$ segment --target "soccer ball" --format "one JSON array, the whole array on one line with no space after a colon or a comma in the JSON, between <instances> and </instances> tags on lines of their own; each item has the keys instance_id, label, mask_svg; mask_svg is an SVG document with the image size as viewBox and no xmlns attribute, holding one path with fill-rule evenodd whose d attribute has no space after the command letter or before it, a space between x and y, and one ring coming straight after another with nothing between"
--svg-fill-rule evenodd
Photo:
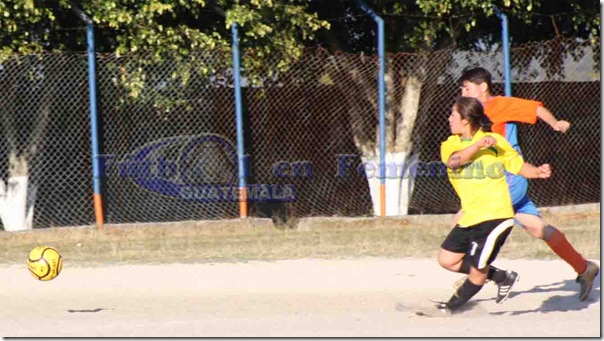
<instances>
[{"instance_id":1,"label":"soccer ball","mask_svg":"<svg viewBox=\"0 0 604 341\"><path fill-rule=\"evenodd\" d=\"M28 262L28 266L29 270L36 279L43 281L48 281L53 279L60 274L62 267L62 258L59 252L54 248L46 246L39 246L30 251Z\"/></svg>"}]
</instances>

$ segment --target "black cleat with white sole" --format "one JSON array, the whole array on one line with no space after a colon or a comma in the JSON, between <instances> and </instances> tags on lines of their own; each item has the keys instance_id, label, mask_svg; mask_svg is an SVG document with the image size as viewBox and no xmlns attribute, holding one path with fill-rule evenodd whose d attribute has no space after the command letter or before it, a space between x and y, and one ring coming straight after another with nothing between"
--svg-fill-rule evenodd
<instances>
[{"instance_id":1,"label":"black cleat with white sole","mask_svg":"<svg viewBox=\"0 0 604 341\"><path fill-rule=\"evenodd\" d=\"M506 273L506 279L500 283L496 283L498 287L498 291L496 301L497 305L503 303L509 296L515 283L519 281L519 274L513 271L507 270Z\"/></svg>"}]
</instances>

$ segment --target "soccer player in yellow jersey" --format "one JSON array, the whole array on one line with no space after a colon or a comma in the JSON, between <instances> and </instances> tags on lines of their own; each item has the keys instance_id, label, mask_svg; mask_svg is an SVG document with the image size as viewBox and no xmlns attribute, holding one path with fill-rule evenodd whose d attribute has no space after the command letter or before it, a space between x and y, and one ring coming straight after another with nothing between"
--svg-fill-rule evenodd
<instances>
[{"instance_id":1,"label":"soccer player in yellow jersey","mask_svg":"<svg viewBox=\"0 0 604 341\"><path fill-rule=\"evenodd\" d=\"M547 178L551 176L551 167L547 164L537 167L523 161L522 157L516 152L503 136L490 132L491 122L484 113L483 106L477 99L469 97L459 97L453 106L449 119L449 123L452 134L441 146L441 159L447 166L449 179L461 202L463 214L442 244L438 257L439 264L445 268L452 271L468 273L468 277L447 302L438 303L437 308L445 312L456 311L480 290L491 272L491 279L496 282L507 280L506 272L489 266L494 260L510 232L514 222L514 212L505 176L505 171L521 175L527 178Z\"/></svg>"}]
</instances>

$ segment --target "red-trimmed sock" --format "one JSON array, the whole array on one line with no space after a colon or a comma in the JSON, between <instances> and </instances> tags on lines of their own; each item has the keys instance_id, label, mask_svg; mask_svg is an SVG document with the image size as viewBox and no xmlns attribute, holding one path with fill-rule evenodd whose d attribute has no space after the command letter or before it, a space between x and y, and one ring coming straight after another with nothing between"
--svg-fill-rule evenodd
<instances>
[{"instance_id":1,"label":"red-trimmed sock","mask_svg":"<svg viewBox=\"0 0 604 341\"><path fill-rule=\"evenodd\" d=\"M546 241L547 245L552 249L552 251L565 261L579 274L584 273L587 267L587 262L585 258L576 251L573 247L568 241L563 233L554 227L554 231L550 237Z\"/></svg>"}]
</instances>

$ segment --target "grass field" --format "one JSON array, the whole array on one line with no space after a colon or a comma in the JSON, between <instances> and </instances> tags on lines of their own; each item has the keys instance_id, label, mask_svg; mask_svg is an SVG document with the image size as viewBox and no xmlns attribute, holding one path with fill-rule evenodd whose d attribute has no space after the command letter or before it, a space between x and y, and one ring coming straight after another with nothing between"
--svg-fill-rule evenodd
<instances>
[{"instance_id":1,"label":"grass field","mask_svg":"<svg viewBox=\"0 0 604 341\"><path fill-rule=\"evenodd\" d=\"M62 254L67 264L78 266L89 266L111 264L236 262L240 261L296 259L310 258L331 259L373 257L399 258L403 257L434 258L441 242L449 231L450 214L399 218L311 218L302 220L297 229L276 229L269 220L259 219L187 222L156 224L108 226L100 230L93 227L53 228L22 232L0 232L0 242L3 246L1 263L12 264L25 263L29 250L38 245L48 245L56 247ZM598 205L588 210L545 210L544 218L562 230L574 246L587 258L600 258L600 210ZM533 238L516 226L498 258L517 259L530 258L543 259L557 258L542 241Z\"/></svg>"}]
</instances>

